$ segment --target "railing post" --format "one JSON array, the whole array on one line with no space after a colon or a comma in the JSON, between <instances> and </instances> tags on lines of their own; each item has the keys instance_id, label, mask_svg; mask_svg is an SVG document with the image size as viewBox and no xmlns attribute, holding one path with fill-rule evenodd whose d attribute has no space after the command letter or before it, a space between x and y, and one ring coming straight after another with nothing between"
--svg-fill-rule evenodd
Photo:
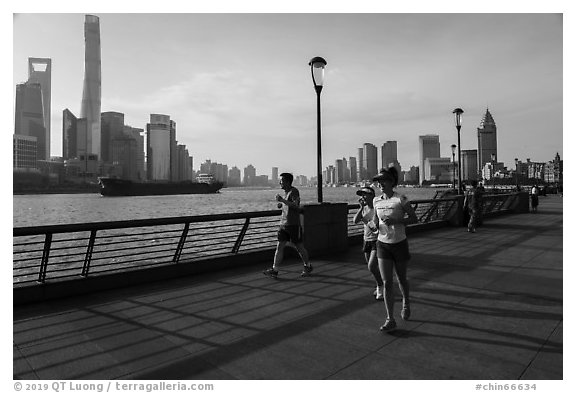
<instances>
[{"instance_id":1,"label":"railing post","mask_svg":"<svg viewBox=\"0 0 576 393\"><path fill-rule=\"evenodd\" d=\"M44 247L41 262L38 280L38 282L43 283L45 282L46 273L47 271L47 267L51 245L52 237L52 233L46 233Z\"/></svg>"},{"instance_id":2,"label":"railing post","mask_svg":"<svg viewBox=\"0 0 576 393\"><path fill-rule=\"evenodd\" d=\"M250 220L250 218L246 218L245 222L237 238L232 250L232 253L235 254L238 252L249 226Z\"/></svg>"},{"instance_id":3,"label":"railing post","mask_svg":"<svg viewBox=\"0 0 576 393\"><path fill-rule=\"evenodd\" d=\"M183 248L184 245L186 240L189 229L189 227L190 223L186 222L183 231L179 240L175 254L173 259L173 263L178 263L180 259Z\"/></svg>"},{"instance_id":4,"label":"railing post","mask_svg":"<svg viewBox=\"0 0 576 393\"><path fill-rule=\"evenodd\" d=\"M88 275L89 270L93 252L97 230L92 230L91 233L86 253L81 275L86 278Z\"/></svg>"}]
</instances>

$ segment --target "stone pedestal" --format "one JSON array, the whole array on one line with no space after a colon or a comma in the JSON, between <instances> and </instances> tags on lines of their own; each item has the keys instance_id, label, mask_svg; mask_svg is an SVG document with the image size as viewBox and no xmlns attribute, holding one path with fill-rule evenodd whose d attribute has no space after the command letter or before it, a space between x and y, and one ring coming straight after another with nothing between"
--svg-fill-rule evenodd
<instances>
[{"instance_id":1,"label":"stone pedestal","mask_svg":"<svg viewBox=\"0 0 576 393\"><path fill-rule=\"evenodd\" d=\"M323 203L321 204L309 204L303 206L303 222L304 244L310 256L312 257L320 255L343 252L347 250L348 246L348 203Z\"/></svg>"}]
</instances>

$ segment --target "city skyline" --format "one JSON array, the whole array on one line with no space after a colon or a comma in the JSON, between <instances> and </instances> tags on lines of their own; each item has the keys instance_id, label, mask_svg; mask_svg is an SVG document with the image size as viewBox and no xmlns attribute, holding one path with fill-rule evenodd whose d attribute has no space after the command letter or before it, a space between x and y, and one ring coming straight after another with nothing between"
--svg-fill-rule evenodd
<instances>
[{"instance_id":1,"label":"city skyline","mask_svg":"<svg viewBox=\"0 0 576 393\"><path fill-rule=\"evenodd\" d=\"M451 111L456 107L463 107L462 149L476 149L476 131L487 107L493 115L498 129L499 160L511 168L515 160L550 161L562 148L562 14L410 14L290 14L93 14L100 16L102 52L102 111L117 111L126 114L126 123L142 129L151 113L166 113L178 124L178 142L187 145L196 164L209 159L241 168L251 164L268 172L272 168L315 177L315 97L307 61L316 54L327 58L326 81L322 96L323 168L344 156L355 156L355 150L364 143L372 143L379 149L388 139L398 141L398 160L404 169L418 164L418 135L439 134L442 157L450 157L450 146L457 139ZM82 92L84 40L83 33L84 14L21 14L14 16L14 83L25 82L28 57L52 58L52 155L61 155L62 110L68 108L77 113ZM153 36L146 29L151 19L166 34ZM163 62L148 53L165 49ZM194 33L203 28L214 32L206 37ZM44 34L26 33L33 26ZM146 44L147 51L136 50Z\"/></svg>"}]
</instances>

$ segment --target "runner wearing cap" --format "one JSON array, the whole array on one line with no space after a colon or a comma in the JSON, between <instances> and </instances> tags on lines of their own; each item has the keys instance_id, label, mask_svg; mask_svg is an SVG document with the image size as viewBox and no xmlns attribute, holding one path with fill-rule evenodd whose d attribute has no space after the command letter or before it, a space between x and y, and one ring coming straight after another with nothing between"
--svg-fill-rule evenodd
<instances>
[{"instance_id":1,"label":"runner wearing cap","mask_svg":"<svg viewBox=\"0 0 576 393\"><path fill-rule=\"evenodd\" d=\"M380 270L382 274L384 286L384 301L387 313L387 318L384 324L380 327L380 331L391 331L397 328L393 313L394 303L393 272L395 271L403 298L403 307L401 313L401 318L407 321L410 317L409 287L407 277L407 265L410 255L405 231L406 225L418 222L417 217L407 197L398 193L394 189L398 182L398 171L393 167L381 169L380 174L372 179L378 182L382 195L374 199L374 205L375 213L373 222L378 229L377 256Z\"/></svg>"},{"instance_id":2,"label":"runner wearing cap","mask_svg":"<svg viewBox=\"0 0 576 393\"><path fill-rule=\"evenodd\" d=\"M376 300L384 300L383 287L383 283L382 276L379 269L378 264L376 248L378 233L376 228L373 222L374 218L374 207L373 202L375 195L375 191L370 187L363 187L355 193L360 197L359 201L360 207L355 216L353 221L357 224L363 222L364 226L363 245L363 251L367 263L368 269L372 274L376 282L376 287L374 294Z\"/></svg>"}]
</instances>

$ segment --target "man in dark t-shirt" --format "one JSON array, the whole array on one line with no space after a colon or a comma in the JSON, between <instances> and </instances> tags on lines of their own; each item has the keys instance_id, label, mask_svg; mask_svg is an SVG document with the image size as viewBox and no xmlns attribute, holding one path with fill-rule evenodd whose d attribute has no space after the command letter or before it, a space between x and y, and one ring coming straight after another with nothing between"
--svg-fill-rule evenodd
<instances>
[{"instance_id":1,"label":"man in dark t-shirt","mask_svg":"<svg viewBox=\"0 0 576 393\"><path fill-rule=\"evenodd\" d=\"M298 189L292 186L293 176L291 173L282 173L280 176L280 185L285 193L283 197L279 194L275 196L278 203L278 207L282 208L282 212L278 234L278 241L272 268L262 271L265 275L276 278L278 274L278 267L282 262L284 254L284 249L289 242L296 248L304 264L304 267L301 276L307 276L311 274L312 270L312 266L309 262L307 250L304 247L302 237L302 230L300 222L300 197Z\"/></svg>"}]
</instances>

